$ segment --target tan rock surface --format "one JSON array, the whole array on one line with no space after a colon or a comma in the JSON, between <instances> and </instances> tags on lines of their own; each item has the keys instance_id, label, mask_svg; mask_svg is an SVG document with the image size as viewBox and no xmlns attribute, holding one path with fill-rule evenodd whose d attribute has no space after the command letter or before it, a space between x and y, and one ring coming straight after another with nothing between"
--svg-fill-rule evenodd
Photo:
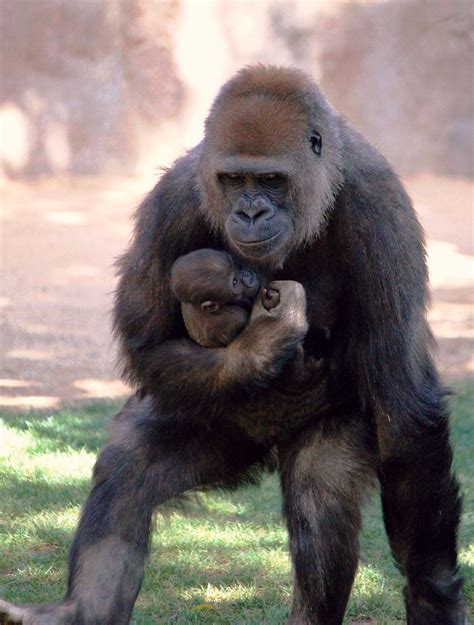
<instances>
[{"instance_id":1,"label":"tan rock surface","mask_svg":"<svg viewBox=\"0 0 474 625\"><path fill-rule=\"evenodd\" d=\"M474 112L473 100L472 63L474 52L474 5L471 0L421 0L382 2L363 1L299 0L290 3L260 0L249 9L249 1L143 0L2 0L0 7L0 133L0 168L7 177L20 178L44 174L126 174L145 171L160 149L166 148L167 136L189 149L200 133L204 117L220 85L243 65L256 62L295 65L311 73L320 83L335 107L391 160L399 172L411 174L427 170L443 174L470 176L473 172Z\"/></svg>"}]
</instances>

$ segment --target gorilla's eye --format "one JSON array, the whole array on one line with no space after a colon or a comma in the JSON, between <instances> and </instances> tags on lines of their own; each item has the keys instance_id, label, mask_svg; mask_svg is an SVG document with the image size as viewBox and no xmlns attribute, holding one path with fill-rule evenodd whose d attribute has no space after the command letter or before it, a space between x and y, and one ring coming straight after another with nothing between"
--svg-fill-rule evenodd
<instances>
[{"instance_id":1,"label":"gorilla's eye","mask_svg":"<svg viewBox=\"0 0 474 625\"><path fill-rule=\"evenodd\" d=\"M269 173L258 175L258 181L269 187L275 187L283 184L285 178L280 174L271 172L273 173Z\"/></svg>"},{"instance_id":2,"label":"gorilla's eye","mask_svg":"<svg viewBox=\"0 0 474 625\"><path fill-rule=\"evenodd\" d=\"M238 282L237 278L235 276L233 279L233 286L236 286Z\"/></svg>"},{"instance_id":3,"label":"gorilla's eye","mask_svg":"<svg viewBox=\"0 0 474 625\"><path fill-rule=\"evenodd\" d=\"M243 175L231 172L226 173L222 173L218 175L219 180L222 184L235 185L241 184L245 181L245 177Z\"/></svg>"},{"instance_id":4,"label":"gorilla's eye","mask_svg":"<svg viewBox=\"0 0 474 625\"><path fill-rule=\"evenodd\" d=\"M322 151L322 139L321 135L317 132L313 132L310 137L311 148L316 155L320 156Z\"/></svg>"}]
</instances>

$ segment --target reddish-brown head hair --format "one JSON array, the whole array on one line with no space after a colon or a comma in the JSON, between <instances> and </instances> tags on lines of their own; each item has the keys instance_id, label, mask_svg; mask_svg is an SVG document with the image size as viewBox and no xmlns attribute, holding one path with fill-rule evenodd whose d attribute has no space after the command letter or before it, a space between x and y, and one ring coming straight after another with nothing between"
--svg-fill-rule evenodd
<instances>
[{"instance_id":1,"label":"reddish-brown head hair","mask_svg":"<svg viewBox=\"0 0 474 625\"><path fill-rule=\"evenodd\" d=\"M323 227L342 179L340 128L341 121L310 77L299 70L269 66L258 65L245 68L223 86L214 103L206 122L206 132L199 158L200 189L203 197L202 209L213 227L222 230L224 198L217 182L217 173L233 167L250 167L268 171L279 171L288 175L290 201L296 223L294 246L298 246L314 237ZM315 132L321 134L323 146L321 156L315 155L310 139Z\"/></svg>"}]
</instances>

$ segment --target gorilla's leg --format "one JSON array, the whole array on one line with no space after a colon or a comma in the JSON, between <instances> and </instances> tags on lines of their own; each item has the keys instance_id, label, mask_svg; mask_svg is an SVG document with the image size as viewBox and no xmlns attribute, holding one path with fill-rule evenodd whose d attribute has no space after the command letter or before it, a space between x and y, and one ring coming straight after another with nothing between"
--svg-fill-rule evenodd
<instances>
[{"instance_id":1,"label":"gorilla's leg","mask_svg":"<svg viewBox=\"0 0 474 625\"><path fill-rule=\"evenodd\" d=\"M405 591L408 625L462 625L466 622L464 602L462 596L462 580L457 573L456 537L461 507L458 484L451 471L452 453L449 442L448 422L441 408L436 411L431 425L418 424L418 430L405 437L402 446L391 437L382 437L380 478L385 525L394 556L409 583Z\"/></svg>"},{"instance_id":2,"label":"gorilla's leg","mask_svg":"<svg viewBox=\"0 0 474 625\"><path fill-rule=\"evenodd\" d=\"M140 588L149 541L152 513L156 506L193 488L208 485L224 485L239 481L249 466L262 459L265 450L252 443L235 431L220 431L218 423L215 428L194 428L188 424L170 424L161 428L151 415L149 403L133 398L113 421L108 443L100 454L94 470L94 487L85 505L71 551L68 589L64 603L56 606L16 607L4 602L0 602L0 623L10 621L27 625L125 625L129 622L135 600Z\"/></svg>"},{"instance_id":3,"label":"gorilla's leg","mask_svg":"<svg viewBox=\"0 0 474 625\"><path fill-rule=\"evenodd\" d=\"M280 447L282 469L281 474L284 499L284 511L287 519L294 570L295 584L292 613L289 622L293 625L338 625L342 623L358 562L358 536L361 520L361 507L367 493L375 478L376 464L372 437L360 418L346 418L342 415L335 415L323 420L303 433L289 444Z\"/></svg>"}]
</instances>

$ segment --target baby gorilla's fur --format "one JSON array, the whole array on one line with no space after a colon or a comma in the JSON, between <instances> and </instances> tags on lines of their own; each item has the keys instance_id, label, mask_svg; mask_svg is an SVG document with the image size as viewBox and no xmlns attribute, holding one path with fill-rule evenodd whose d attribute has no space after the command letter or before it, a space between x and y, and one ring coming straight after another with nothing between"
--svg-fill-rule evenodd
<instances>
[{"instance_id":1,"label":"baby gorilla's fur","mask_svg":"<svg viewBox=\"0 0 474 625\"><path fill-rule=\"evenodd\" d=\"M171 270L171 286L173 293L180 303L184 323L191 338L203 347L213 347L228 346L247 324L252 307L252 301L259 288L259 282L253 270L239 267L231 255L225 252L209 249L200 249L180 257L174 263Z\"/></svg>"}]
</instances>

